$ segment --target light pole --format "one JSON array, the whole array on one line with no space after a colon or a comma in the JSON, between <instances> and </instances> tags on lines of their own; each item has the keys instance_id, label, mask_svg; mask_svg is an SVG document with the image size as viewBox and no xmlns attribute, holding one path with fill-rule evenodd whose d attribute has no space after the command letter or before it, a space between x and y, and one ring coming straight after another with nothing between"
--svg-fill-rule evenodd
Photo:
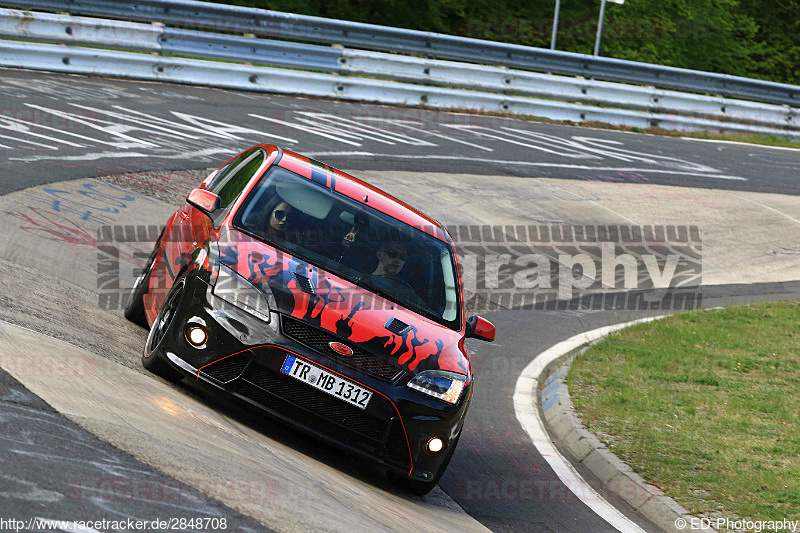
<instances>
[{"instance_id":1,"label":"light pole","mask_svg":"<svg viewBox=\"0 0 800 533\"><path fill-rule=\"evenodd\" d=\"M604 16L607 2L611 1L609 2L620 4L624 4L624 0L601 0L601 5L595 44L593 56L599 56L600 44L602 35L603 27Z\"/></svg>"},{"instance_id":2,"label":"light pole","mask_svg":"<svg viewBox=\"0 0 800 533\"><path fill-rule=\"evenodd\" d=\"M555 51L556 45L556 40L560 9L560 0L556 0L554 17L550 49Z\"/></svg>"}]
</instances>

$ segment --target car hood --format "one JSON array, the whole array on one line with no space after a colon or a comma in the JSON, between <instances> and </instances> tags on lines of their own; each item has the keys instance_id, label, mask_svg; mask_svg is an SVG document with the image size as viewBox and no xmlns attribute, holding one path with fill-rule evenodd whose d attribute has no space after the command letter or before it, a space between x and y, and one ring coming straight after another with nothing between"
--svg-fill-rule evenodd
<instances>
[{"instance_id":1,"label":"car hood","mask_svg":"<svg viewBox=\"0 0 800 533\"><path fill-rule=\"evenodd\" d=\"M331 332L374 353L381 354L391 359L404 369L415 374L425 370L447 370L471 376L469 359L463 347L463 334L441 325L334 274L235 230L229 228L219 242L219 261L235 271L265 293L275 310ZM386 328L392 320L400 321L405 326L396 333Z\"/></svg>"}]
</instances>

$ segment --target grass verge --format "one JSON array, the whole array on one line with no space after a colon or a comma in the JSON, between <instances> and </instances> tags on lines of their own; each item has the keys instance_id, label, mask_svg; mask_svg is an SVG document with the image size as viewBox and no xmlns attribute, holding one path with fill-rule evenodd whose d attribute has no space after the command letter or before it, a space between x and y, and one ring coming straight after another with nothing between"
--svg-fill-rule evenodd
<instances>
[{"instance_id":1,"label":"grass verge","mask_svg":"<svg viewBox=\"0 0 800 533\"><path fill-rule=\"evenodd\" d=\"M573 402L585 425L645 479L659 487L695 515L762 520L800 519L800 302L794 301L679 314L653 323L634 326L611 335L574 361L567 379Z\"/></svg>"},{"instance_id":2,"label":"grass verge","mask_svg":"<svg viewBox=\"0 0 800 533\"><path fill-rule=\"evenodd\" d=\"M684 137L722 141L729 141L770 146L800 149L800 142L794 141L786 137L772 134L727 134L698 131L684 132L671 130L667 130L662 128L651 128L643 129L631 128L630 131L647 133L666 136L677 137Z\"/></svg>"}]
</instances>

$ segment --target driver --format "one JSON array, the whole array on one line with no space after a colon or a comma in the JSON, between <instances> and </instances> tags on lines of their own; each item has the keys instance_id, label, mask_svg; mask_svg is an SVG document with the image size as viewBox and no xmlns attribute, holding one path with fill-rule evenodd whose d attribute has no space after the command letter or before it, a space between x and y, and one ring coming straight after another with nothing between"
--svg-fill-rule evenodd
<instances>
[{"instance_id":1,"label":"driver","mask_svg":"<svg viewBox=\"0 0 800 533\"><path fill-rule=\"evenodd\" d=\"M403 268L408 255L408 251L406 247L402 245L393 243L385 243L380 246L376 252L378 260L378 264L371 274L374 276L381 276L395 278Z\"/></svg>"},{"instance_id":2,"label":"driver","mask_svg":"<svg viewBox=\"0 0 800 533\"><path fill-rule=\"evenodd\" d=\"M401 299L400 301L411 302L418 300L419 298L411 285L406 281L398 277L405 265L408 254L409 256L407 247L401 244L388 242L380 245L376 253L378 260L378 266L372 271L371 275L375 281L376 286L383 287L390 293Z\"/></svg>"}]
</instances>

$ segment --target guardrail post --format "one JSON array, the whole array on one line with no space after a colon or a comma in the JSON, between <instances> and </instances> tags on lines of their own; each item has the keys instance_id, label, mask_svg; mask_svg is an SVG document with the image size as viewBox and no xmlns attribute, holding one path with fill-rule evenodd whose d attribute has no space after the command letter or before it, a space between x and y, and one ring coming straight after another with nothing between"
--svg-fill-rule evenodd
<instances>
[{"instance_id":1,"label":"guardrail post","mask_svg":"<svg viewBox=\"0 0 800 533\"><path fill-rule=\"evenodd\" d=\"M599 52L601 39L603 30L603 25L606 6L607 0L601 0L601 5L599 17L593 56L599 56Z\"/></svg>"}]
</instances>

